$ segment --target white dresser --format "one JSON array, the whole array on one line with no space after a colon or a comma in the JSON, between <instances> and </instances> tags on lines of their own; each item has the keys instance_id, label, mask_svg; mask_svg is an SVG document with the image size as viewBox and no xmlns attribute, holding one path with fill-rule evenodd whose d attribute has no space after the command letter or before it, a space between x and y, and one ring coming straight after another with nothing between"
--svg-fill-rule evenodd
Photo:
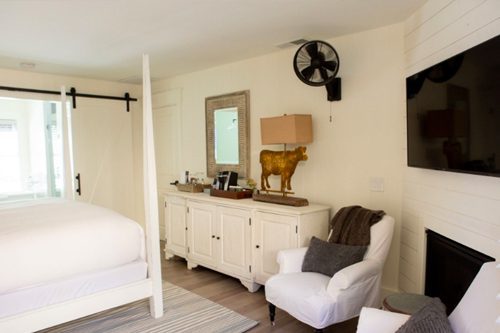
<instances>
[{"instance_id":1,"label":"white dresser","mask_svg":"<svg viewBox=\"0 0 500 333\"><path fill-rule=\"evenodd\" d=\"M185 258L190 269L200 265L237 278L252 292L256 291L270 276L277 273L279 268L276 262L276 255L279 250L307 246L313 235L326 240L330 210L329 206L312 204L305 207L296 207L259 202L248 199L237 200L213 197L205 193L192 193L173 191L164 193L165 253L167 259L175 255Z\"/></svg>"}]
</instances>

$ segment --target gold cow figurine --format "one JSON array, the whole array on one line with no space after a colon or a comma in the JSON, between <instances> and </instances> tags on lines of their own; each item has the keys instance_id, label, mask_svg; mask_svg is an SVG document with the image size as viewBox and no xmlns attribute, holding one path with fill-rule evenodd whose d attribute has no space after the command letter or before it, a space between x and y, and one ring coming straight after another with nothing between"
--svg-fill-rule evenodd
<instances>
[{"instance_id":1,"label":"gold cow figurine","mask_svg":"<svg viewBox=\"0 0 500 333\"><path fill-rule=\"evenodd\" d=\"M265 191L270 189L268 178L270 174L277 175L281 175L281 193L286 194L285 187L289 192L291 189L291 178L294 173L298 162L307 160L306 147L301 146L292 151L277 151L263 150L260 154L260 162L262 166L261 183L261 189Z\"/></svg>"}]
</instances>

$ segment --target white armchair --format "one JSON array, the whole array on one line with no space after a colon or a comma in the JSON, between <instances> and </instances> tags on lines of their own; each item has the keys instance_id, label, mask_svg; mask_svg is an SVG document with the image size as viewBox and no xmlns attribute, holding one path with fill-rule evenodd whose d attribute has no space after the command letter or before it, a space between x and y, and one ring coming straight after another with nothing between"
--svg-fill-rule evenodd
<instances>
[{"instance_id":1,"label":"white armchair","mask_svg":"<svg viewBox=\"0 0 500 333\"><path fill-rule=\"evenodd\" d=\"M347 267L339 271L331 277L318 273L301 271L303 261L307 248L303 248L280 251L277 258L280 268L279 274L272 276L265 284L266 299L269 303L271 321L274 325L274 312L276 307L280 308L299 320L315 328L317 332L330 325L339 322L358 316L363 306L371 307L380 305L380 287L383 265L390 247L394 226L394 219L386 214L381 220L370 228L370 244L362 261Z\"/></svg>"},{"instance_id":2,"label":"white armchair","mask_svg":"<svg viewBox=\"0 0 500 333\"><path fill-rule=\"evenodd\" d=\"M453 332L458 333L489 333L498 332L494 329L500 330L500 322L495 323L498 319L500 307L495 297L498 292L498 288L500 280L500 270L496 268L499 262L490 262L483 265L459 303L448 318ZM358 321L357 333L394 333L408 320L410 316L372 308L363 308Z\"/></svg>"}]
</instances>

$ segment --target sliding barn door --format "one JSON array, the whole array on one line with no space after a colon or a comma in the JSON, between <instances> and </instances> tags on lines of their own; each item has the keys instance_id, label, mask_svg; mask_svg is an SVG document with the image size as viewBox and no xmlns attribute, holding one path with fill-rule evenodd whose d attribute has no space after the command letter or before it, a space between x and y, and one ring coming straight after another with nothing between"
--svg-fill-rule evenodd
<instances>
[{"instance_id":1,"label":"sliding barn door","mask_svg":"<svg viewBox=\"0 0 500 333\"><path fill-rule=\"evenodd\" d=\"M75 194L76 200L87 202L110 208L132 218L135 216L134 211L133 153L132 140L131 113L126 111L126 104L122 101L112 101L97 99L78 98L76 108L73 108L71 117L73 148L74 176L79 176L80 193Z\"/></svg>"}]
</instances>

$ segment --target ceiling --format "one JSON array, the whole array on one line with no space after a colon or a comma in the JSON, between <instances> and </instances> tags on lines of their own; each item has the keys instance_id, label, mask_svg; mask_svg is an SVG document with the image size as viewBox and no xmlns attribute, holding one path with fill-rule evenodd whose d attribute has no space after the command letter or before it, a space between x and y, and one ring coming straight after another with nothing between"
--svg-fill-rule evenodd
<instances>
[{"instance_id":1,"label":"ceiling","mask_svg":"<svg viewBox=\"0 0 500 333\"><path fill-rule=\"evenodd\" d=\"M403 21L427 0L180 0L0 0L0 67L49 73L86 77L134 83L141 82L141 54L149 53L153 80L208 68L277 51L279 46L298 39L326 39Z\"/></svg>"}]
</instances>

